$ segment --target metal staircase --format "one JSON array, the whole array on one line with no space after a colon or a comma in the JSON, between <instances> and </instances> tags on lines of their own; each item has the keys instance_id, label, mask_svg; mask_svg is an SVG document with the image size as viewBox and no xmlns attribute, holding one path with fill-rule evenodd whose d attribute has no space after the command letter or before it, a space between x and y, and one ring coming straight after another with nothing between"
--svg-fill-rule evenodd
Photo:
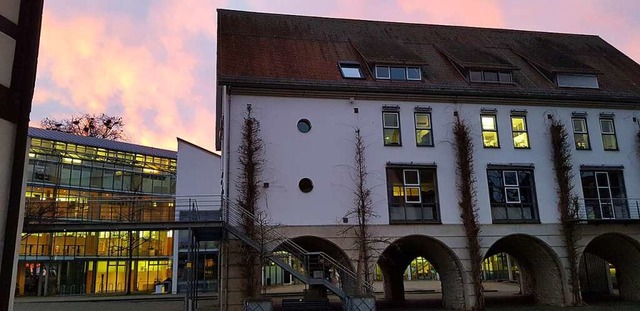
<instances>
[{"instance_id":1,"label":"metal staircase","mask_svg":"<svg viewBox=\"0 0 640 311\"><path fill-rule=\"evenodd\" d=\"M344 300L348 297L358 294L373 294L373 288L371 284L362 281L360 291L357 287L357 275L350 269L346 267L330 256L323 252L309 252L281 233L262 214L254 215L238 205L226 201L224 205L224 215L225 229L264 256L302 282L308 285L321 285ZM302 264L298 269L294 267L281 257L282 250L299 260ZM247 224L251 225L260 232L259 241L248 236L243 227ZM330 277L333 271L338 278L334 284Z\"/></svg>"}]
</instances>

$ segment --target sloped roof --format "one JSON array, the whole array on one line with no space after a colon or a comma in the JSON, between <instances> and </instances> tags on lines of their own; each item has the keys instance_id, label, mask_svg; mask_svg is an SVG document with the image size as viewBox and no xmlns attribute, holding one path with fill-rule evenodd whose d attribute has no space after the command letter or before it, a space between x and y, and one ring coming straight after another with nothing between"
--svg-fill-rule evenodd
<instances>
[{"instance_id":1,"label":"sloped roof","mask_svg":"<svg viewBox=\"0 0 640 311\"><path fill-rule=\"evenodd\" d=\"M220 9L218 13L218 52L217 71L219 84L259 88L309 89L364 92L368 91L413 94L491 96L631 102L640 103L640 65L597 36L498 29L385 22L257 13ZM406 64L419 65L423 72L423 81L386 81L373 79L371 70L375 64ZM479 68L513 69L514 84L469 83L460 73L460 69ZM559 88L551 81L554 73L597 73L600 89ZM357 61L363 65L366 78L359 80L342 78L338 66L339 61Z\"/></svg>"},{"instance_id":2,"label":"sloped roof","mask_svg":"<svg viewBox=\"0 0 640 311\"><path fill-rule=\"evenodd\" d=\"M53 130L48 130L29 126L28 135L30 137L45 139L55 141L64 142L107 149L134 153L165 158L177 159L177 152L168 150L150 147L134 144L118 141L109 140L93 137L89 137L76 135Z\"/></svg>"}]
</instances>

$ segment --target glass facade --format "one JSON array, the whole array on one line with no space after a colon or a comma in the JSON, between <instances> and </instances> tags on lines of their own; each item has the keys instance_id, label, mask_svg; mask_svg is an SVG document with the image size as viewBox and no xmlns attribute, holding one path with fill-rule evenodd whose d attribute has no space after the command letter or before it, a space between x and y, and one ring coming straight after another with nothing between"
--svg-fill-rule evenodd
<instances>
[{"instance_id":1,"label":"glass facade","mask_svg":"<svg viewBox=\"0 0 640 311\"><path fill-rule=\"evenodd\" d=\"M25 208L25 224L29 223L128 222L174 221L174 199L176 176L176 159L95 147L32 137L28 163L25 171L27 180ZM106 231L101 232L64 232L23 234L19 256L18 275L18 294L23 295L53 295L152 291L155 285L171 278L173 243L172 231Z\"/></svg>"}]
</instances>

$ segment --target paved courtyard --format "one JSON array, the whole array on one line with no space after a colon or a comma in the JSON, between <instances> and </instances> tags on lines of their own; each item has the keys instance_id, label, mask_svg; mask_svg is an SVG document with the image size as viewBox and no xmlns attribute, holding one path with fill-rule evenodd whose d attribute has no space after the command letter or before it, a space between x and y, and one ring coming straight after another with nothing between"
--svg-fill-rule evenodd
<instances>
[{"instance_id":1,"label":"paved courtyard","mask_svg":"<svg viewBox=\"0 0 640 311\"><path fill-rule=\"evenodd\" d=\"M39 311L51 309L57 311L98 311L105 310L128 311L184 311L184 296L170 295L160 295L104 296L72 296L50 297L20 297L16 299L14 311ZM613 301L590 302L588 306L578 308L568 307L531 306L531 301L519 295L519 289L518 284L497 282L485 282L485 295L487 302L488 310L511 311L521 310L530 311L553 311L557 310L582 311L609 311L618 310L623 311L640 310L640 303ZM436 281L405 281L406 301L400 306L391 307L383 301L382 283L375 284L379 310L440 310L441 298L440 283ZM276 307L282 298L299 296L305 287L298 284L294 285L274 287L267 290L267 294L274 297ZM198 310L218 311L217 304L217 297L213 295L203 295L200 300ZM332 300L336 310L340 310L340 303L337 298Z\"/></svg>"}]
</instances>

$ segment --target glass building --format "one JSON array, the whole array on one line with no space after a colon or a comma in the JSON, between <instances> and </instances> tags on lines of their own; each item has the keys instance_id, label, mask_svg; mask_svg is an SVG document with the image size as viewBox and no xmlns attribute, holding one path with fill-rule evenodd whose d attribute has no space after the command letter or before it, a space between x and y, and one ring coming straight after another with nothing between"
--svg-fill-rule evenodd
<instances>
[{"instance_id":1,"label":"glass building","mask_svg":"<svg viewBox=\"0 0 640 311\"><path fill-rule=\"evenodd\" d=\"M137 145L34 128L29 128L31 143L26 170L25 227L29 224L65 223L152 222L174 220L174 200L176 177L176 152ZM55 295L152 291L155 285L170 280L172 271L173 235L171 231L125 231L67 232L63 231L50 233L23 233L19 255L17 290L19 295Z\"/></svg>"}]
</instances>

